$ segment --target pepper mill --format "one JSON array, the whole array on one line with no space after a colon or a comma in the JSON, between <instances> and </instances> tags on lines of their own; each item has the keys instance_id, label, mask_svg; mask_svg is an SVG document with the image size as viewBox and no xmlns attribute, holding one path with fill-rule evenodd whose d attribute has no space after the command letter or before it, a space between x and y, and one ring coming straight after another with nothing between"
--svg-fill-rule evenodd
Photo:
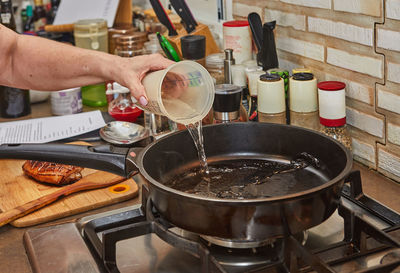
<instances>
[{"instance_id":1,"label":"pepper mill","mask_svg":"<svg viewBox=\"0 0 400 273\"><path fill-rule=\"evenodd\" d=\"M233 83L232 78L232 71L231 67L235 64L235 60L233 57L233 50L231 49L225 49L224 52L225 52L224 67L224 75L225 83L227 84L231 84Z\"/></svg>"}]
</instances>

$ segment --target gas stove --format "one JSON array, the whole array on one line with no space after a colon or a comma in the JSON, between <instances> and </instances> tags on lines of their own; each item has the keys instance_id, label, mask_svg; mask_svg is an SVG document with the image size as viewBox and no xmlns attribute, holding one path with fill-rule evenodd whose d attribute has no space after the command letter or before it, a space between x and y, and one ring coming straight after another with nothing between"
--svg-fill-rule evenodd
<instances>
[{"instance_id":1,"label":"gas stove","mask_svg":"<svg viewBox=\"0 0 400 273\"><path fill-rule=\"evenodd\" d=\"M362 193L360 173L355 171L350 174L343 189L341 201L336 212L325 222L300 234L288 234L281 238L274 238L260 242L241 242L195 234L173 226L160 216L147 197L145 185L142 194L142 204L84 218L77 222L29 230L23 237L30 262L35 273L69 272L74 273L95 273L162 272L169 273L182 272L186 273L209 272L228 273L255 272L400 272L400 215Z\"/></svg>"}]
</instances>

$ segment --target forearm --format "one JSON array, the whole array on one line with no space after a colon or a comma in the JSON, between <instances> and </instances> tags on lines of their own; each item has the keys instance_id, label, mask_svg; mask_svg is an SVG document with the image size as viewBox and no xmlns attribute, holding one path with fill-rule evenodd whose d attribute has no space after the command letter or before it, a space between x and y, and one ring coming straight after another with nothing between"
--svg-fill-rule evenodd
<instances>
[{"instance_id":1,"label":"forearm","mask_svg":"<svg viewBox=\"0 0 400 273\"><path fill-rule=\"evenodd\" d=\"M91 50L84 50L68 45L34 37L7 33L8 38L15 39L7 57L6 67L0 78L0 84L9 85L27 89L46 90L58 90L103 82L110 79L113 79L116 73L113 69L117 56Z\"/></svg>"}]
</instances>

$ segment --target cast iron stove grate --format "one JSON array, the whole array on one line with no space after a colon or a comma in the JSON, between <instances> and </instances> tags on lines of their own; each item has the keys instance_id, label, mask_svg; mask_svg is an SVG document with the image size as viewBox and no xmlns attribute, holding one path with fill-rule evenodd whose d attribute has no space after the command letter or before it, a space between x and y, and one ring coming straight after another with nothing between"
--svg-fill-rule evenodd
<instances>
[{"instance_id":1,"label":"cast iron stove grate","mask_svg":"<svg viewBox=\"0 0 400 273\"><path fill-rule=\"evenodd\" d=\"M276 240L269 245L249 250L265 254L266 264L235 268L230 266L224 266L213 250L219 246L212 246L199 237L188 239L171 231L172 225L159 216L151 204L151 200L147 198L147 189L143 187L142 206L137 209L92 220L85 225L83 230L84 236L95 253L102 262L107 272L120 272L117 266L116 248L117 242L147 234L153 233L167 243L200 259L201 272L216 272L220 273L233 272L342 272L348 262L359 263L359 259L377 253L387 252L381 263L362 269L357 269L350 272L393 272L400 269L400 215L365 195L362 193L360 171L354 171L348 177L342 193L342 201L339 205L338 211L340 216L344 219L344 241L318 249L310 250L305 247L287 230L287 237ZM365 219L360 211L368 213L386 223L386 228L382 231ZM352 206L344 205L346 200L350 202Z\"/></svg>"}]
</instances>

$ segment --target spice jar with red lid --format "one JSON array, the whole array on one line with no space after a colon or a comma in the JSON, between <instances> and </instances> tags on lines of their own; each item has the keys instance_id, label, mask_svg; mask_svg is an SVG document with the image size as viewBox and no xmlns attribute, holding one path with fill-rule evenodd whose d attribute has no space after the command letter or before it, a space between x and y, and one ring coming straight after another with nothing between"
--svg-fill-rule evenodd
<instances>
[{"instance_id":1,"label":"spice jar with red lid","mask_svg":"<svg viewBox=\"0 0 400 273\"><path fill-rule=\"evenodd\" d=\"M352 148L352 141L349 133L346 126L346 114L345 91L345 83L337 81L324 81L317 84L318 90L319 110L320 122L322 125L321 132L337 140L342 143L345 147L351 150Z\"/></svg>"}]
</instances>

